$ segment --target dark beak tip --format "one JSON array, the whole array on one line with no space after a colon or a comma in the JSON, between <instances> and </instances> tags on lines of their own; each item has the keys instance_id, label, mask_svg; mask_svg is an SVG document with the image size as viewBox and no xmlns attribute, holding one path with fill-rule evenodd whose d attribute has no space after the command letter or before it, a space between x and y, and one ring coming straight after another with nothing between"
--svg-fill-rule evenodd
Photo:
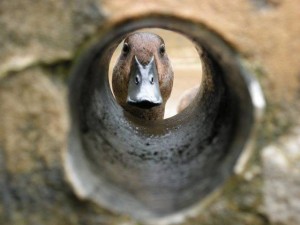
<instances>
[{"instance_id":1,"label":"dark beak tip","mask_svg":"<svg viewBox=\"0 0 300 225\"><path fill-rule=\"evenodd\" d=\"M162 103L161 101L155 102L147 100L143 100L137 101L128 100L127 103L133 106L134 106L145 109L149 109L154 107L157 106L161 105Z\"/></svg>"}]
</instances>

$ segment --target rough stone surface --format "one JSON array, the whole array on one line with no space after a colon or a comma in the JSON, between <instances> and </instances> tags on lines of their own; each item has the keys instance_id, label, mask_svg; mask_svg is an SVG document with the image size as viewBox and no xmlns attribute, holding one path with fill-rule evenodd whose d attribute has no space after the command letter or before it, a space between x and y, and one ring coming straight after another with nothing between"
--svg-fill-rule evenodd
<instances>
[{"instance_id":1,"label":"rough stone surface","mask_svg":"<svg viewBox=\"0 0 300 225\"><path fill-rule=\"evenodd\" d=\"M81 1L74 1L74 9L72 13L72 17L74 45L80 45L84 40L89 38L90 37L96 32L100 24L102 24L105 18L105 13L102 9L102 5L96 0L85 0Z\"/></svg>"},{"instance_id":2,"label":"rough stone surface","mask_svg":"<svg viewBox=\"0 0 300 225\"><path fill-rule=\"evenodd\" d=\"M32 210L36 211L39 207L50 210L52 204L57 204L62 195L55 190L63 180L61 169L62 162L61 157L61 153L65 146L67 127L67 122L64 92L54 85L49 78L44 75L40 69L25 70L22 74L17 74L11 75L1 80L0 87L0 110L1 118L0 137L1 159L1 199L3 202L3 211L0 218L7 218L7 222L12 222L12 224L19 224L22 219L28 223L36 223L41 215L37 214L27 219L22 218Z\"/></svg>"},{"instance_id":3,"label":"rough stone surface","mask_svg":"<svg viewBox=\"0 0 300 225\"><path fill-rule=\"evenodd\" d=\"M2 147L6 152L5 154L6 158L5 162L9 173L20 174L35 170L42 165L36 165L34 162L37 158L47 167L60 162L61 158L60 155L65 143L67 127L65 100L63 97L63 92L58 89L48 78L42 75L41 71L35 70L26 71L22 75L13 75L1 81L0 98L1 123L0 134Z\"/></svg>"},{"instance_id":4,"label":"rough stone surface","mask_svg":"<svg viewBox=\"0 0 300 225\"><path fill-rule=\"evenodd\" d=\"M103 20L104 16L99 3L93 0L85 0L77 1L73 0L57 1L56 0L44 1L40 0L32 2L29 0L18 0L14 1L4 0L0 2L0 25L1 29L0 36L0 76L10 71L17 71L25 68L33 64L41 63L48 64L62 60L71 60L76 49L75 46L81 44L84 39L92 35Z\"/></svg>"},{"instance_id":5,"label":"rough stone surface","mask_svg":"<svg viewBox=\"0 0 300 225\"><path fill-rule=\"evenodd\" d=\"M264 202L265 210L271 221L277 224L284 224L295 225L300 224L300 198L299 200L300 192L300 130L298 127L290 136L286 136L280 139L276 144L268 146L262 150L264 184L263 188L264 194Z\"/></svg>"},{"instance_id":6,"label":"rough stone surface","mask_svg":"<svg viewBox=\"0 0 300 225\"><path fill-rule=\"evenodd\" d=\"M39 0L34 2L27 0L24 1L20 0L14 1L4 0L0 2L0 24L1 28L0 37L0 62L0 74L4 73L10 70L19 70L33 64L40 62L51 62L70 57L72 49L72 38L71 9L70 5L73 1L41 1Z\"/></svg>"}]
</instances>

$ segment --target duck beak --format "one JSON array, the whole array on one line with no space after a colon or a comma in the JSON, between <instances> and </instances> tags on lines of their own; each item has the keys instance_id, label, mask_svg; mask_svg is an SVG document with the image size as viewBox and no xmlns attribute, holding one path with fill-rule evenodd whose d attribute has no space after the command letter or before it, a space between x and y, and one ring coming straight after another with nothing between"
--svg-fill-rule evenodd
<instances>
[{"instance_id":1,"label":"duck beak","mask_svg":"<svg viewBox=\"0 0 300 225\"><path fill-rule=\"evenodd\" d=\"M162 98L160 90L158 78L158 74L155 61L153 55L150 61L147 65L142 65L139 61L135 55L131 68L128 89L127 103L141 108L151 108L162 104Z\"/></svg>"}]
</instances>

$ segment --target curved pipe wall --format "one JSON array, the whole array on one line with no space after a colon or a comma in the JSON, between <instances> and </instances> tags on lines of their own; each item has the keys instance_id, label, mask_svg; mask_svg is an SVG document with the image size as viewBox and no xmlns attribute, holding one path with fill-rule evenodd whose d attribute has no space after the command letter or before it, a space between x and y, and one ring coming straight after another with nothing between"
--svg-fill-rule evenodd
<instances>
[{"instance_id":1,"label":"curved pipe wall","mask_svg":"<svg viewBox=\"0 0 300 225\"><path fill-rule=\"evenodd\" d=\"M69 146L66 156L66 166L67 174L78 195L118 212L126 213L142 220L161 218L193 206L219 186L233 173L234 166L247 144L259 113L263 107L264 101L258 84L242 65L239 55L215 33L203 25L186 19L157 15L147 15L136 20L129 18L102 30L98 37L92 41L86 51L82 54L74 68L70 85L70 109L72 129L70 133ZM188 108L181 113L169 119L151 122L137 119L123 112L122 108L116 103L109 87L108 76L108 67L112 53L127 33L142 28L157 27L171 30L181 33L194 42L198 47L203 66L203 78L199 93L196 98Z\"/></svg>"}]
</instances>

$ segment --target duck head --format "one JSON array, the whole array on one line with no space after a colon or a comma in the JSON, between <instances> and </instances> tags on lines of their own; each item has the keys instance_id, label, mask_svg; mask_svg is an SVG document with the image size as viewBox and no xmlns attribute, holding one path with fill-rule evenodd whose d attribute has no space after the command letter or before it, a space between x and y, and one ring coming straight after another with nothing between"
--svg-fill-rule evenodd
<instances>
[{"instance_id":1,"label":"duck head","mask_svg":"<svg viewBox=\"0 0 300 225\"><path fill-rule=\"evenodd\" d=\"M139 118L150 120L162 119L163 117L166 102L170 96L173 84L173 71L165 49L165 44L162 38L155 34L140 32L129 35L124 41L121 53L113 71L112 84L115 97L119 104L128 112Z\"/></svg>"}]
</instances>

